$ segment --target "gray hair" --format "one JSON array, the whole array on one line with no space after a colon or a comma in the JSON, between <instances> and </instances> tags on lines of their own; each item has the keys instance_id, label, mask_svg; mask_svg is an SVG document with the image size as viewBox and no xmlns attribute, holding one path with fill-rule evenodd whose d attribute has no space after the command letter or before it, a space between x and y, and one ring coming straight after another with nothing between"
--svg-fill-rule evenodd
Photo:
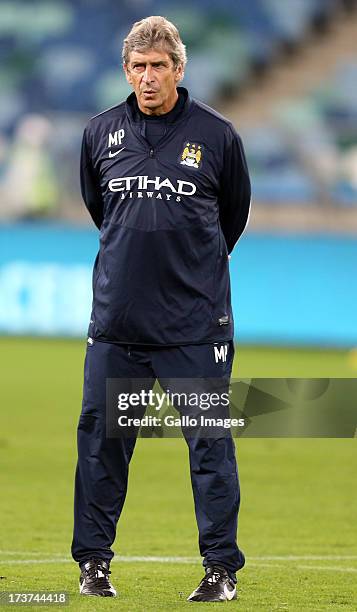
<instances>
[{"instance_id":1,"label":"gray hair","mask_svg":"<svg viewBox=\"0 0 357 612\"><path fill-rule=\"evenodd\" d=\"M128 64L131 51L143 52L153 48L165 48L173 61L175 68L181 65L185 67L187 61L185 45L182 42L178 30L175 25L162 16L150 16L135 23L124 41L122 53L123 64Z\"/></svg>"}]
</instances>

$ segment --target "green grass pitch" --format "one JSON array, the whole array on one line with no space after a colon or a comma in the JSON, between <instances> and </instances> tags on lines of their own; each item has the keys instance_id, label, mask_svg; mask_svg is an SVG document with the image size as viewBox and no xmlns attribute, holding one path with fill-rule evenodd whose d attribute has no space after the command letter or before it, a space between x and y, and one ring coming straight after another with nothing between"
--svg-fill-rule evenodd
<instances>
[{"instance_id":1,"label":"green grass pitch","mask_svg":"<svg viewBox=\"0 0 357 612\"><path fill-rule=\"evenodd\" d=\"M0 591L56 590L70 593L70 610L107 610L134 611L181 610L204 605L187 603L185 599L203 575L197 547L197 535L189 479L187 450L183 439L139 440L131 467L128 497L118 529L115 551L125 559L112 562L112 579L120 594L117 599L81 598L78 593L78 571L69 554L72 525L73 474L76 456L75 439L81 396L84 343L78 341L1 338L0 342L1 414L0 443L0 550ZM222 605L242 611L271 610L308 611L357 610L357 466L356 439L240 439L237 446L242 495L239 532L239 542L247 557L246 567L238 574L239 586L238 600L227 604L210 604L209 609L221 609ZM356 352L297 350L241 347L237 349L234 374L241 377L353 377L357 375Z\"/></svg>"}]
</instances>

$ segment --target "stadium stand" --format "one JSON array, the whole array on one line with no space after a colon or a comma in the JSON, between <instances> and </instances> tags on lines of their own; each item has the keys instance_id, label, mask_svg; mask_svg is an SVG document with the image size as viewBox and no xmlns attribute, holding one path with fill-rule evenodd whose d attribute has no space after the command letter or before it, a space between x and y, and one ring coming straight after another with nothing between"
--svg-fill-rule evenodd
<instances>
[{"instance_id":1,"label":"stadium stand","mask_svg":"<svg viewBox=\"0 0 357 612\"><path fill-rule=\"evenodd\" d=\"M78 214L78 153L83 127L88 117L116 103L128 94L129 89L120 67L121 41L133 22L148 14L163 14L178 24L188 48L189 60L184 83L196 97L215 103L224 95L236 98L253 76L264 74L285 54L299 54L311 32L323 32L328 38L330 25L341 11L353 11L355 3L351 0L210 0L164 2L160 0L125 0L117 4L107 0L37 0L31 1L0 1L0 48L3 59L0 71L1 88L0 109L0 189L1 195L0 218L11 218L48 215L69 216ZM253 181L255 198L263 203L288 205L298 203L306 207L312 202L333 202L342 207L354 207L357 202L357 105L357 55L343 59L329 80L298 101L294 100L279 109L278 116L273 121L243 130ZM27 168L29 188L23 202L15 202L11 195L11 183L23 137L31 141L31 154L21 161Z\"/></svg>"}]
</instances>

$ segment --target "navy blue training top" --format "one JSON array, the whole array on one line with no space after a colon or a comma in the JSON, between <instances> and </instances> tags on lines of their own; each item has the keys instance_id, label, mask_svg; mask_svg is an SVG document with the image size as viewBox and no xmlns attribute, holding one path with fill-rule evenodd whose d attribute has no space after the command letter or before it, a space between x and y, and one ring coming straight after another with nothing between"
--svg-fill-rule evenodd
<instances>
[{"instance_id":1,"label":"navy blue training top","mask_svg":"<svg viewBox=\"0 0 357 612\"><path fill-rule=\"evenodd\" d=\"M144 136L148 142L152 147L156 146L157 142L166 134L168 127L182 111L185 105L187 95L186 97L181 91L173 109L167 113L162 115L146 115L140 110L135 99L134 100L134 108L137 107L137 112L141 120L144 124Z\"/></svg>"},{"instance_id":2,"label":"navy blue training top","mask_svg":"<svg viewBox=\"0 0 357 612\"><path fill-rule=\"evenodd\" d=\"M131 94L126 101L92 118L84 131L81 159L81 190L84 201L95 224L100 230L100 246L93 270L93 301L90 335L98 340L127 344L171 346L229 341L233 336L233 321L231 305L228 256L248 222L251 194L249 177L241 139L230 122L208 106L189 97L185 88L177 88L183 103L168 119L164 134L153 147L145 137L145 120L137 110L135 94Z\"/></svg>"}]
</instances>

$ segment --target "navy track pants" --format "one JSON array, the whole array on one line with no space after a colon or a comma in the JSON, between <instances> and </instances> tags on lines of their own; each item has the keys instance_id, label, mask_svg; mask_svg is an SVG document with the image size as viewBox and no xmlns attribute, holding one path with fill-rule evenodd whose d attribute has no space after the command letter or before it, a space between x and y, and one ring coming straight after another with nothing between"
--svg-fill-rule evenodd
<instances>
[{"instance_id":1,"label":"navy track pants","mask_svg":"<svg viewBox=\"0 0 357 612\"><path fill-rule=\"evenodd\" d=\"M193 345L162 348L153 348L117 345L94 340L92 345L88 345L85 362L83 403L78 428L78 459L75 481L74 532L72 546L73 559L81 564L91 558L101 558L110 562L114 554L111 549L116 533L116 526L124 505L127 489L129 464L137 441L135 437L109 438L106 434L106 378L144 378L154 383L157 378L163 389L170 378L222 378L229 383L234 355L234 342L226 343L226 359L217 358L213 344ZM185 437L189 450L191 479L199 537L199 546L204 566L221 563L234 579L235 572L244 566L244 556L237 546L237 524L240 499L240 493L234 443L229 431L223 438Z\"/></svg>"}]
</instances>

